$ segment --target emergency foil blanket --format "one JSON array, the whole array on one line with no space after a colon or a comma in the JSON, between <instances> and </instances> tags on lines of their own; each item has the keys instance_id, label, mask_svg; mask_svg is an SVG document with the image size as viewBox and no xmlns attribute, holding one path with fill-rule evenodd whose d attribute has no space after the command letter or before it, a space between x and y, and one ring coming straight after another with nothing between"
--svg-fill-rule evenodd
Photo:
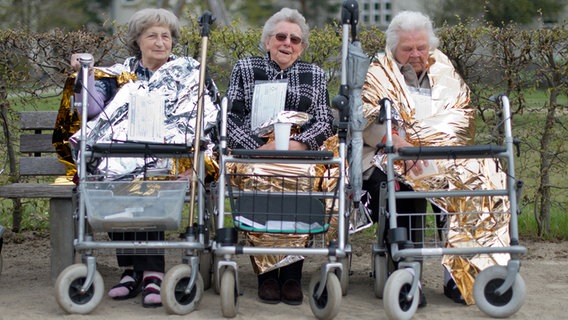
<instances>
[{"instance_id":1,"label":"emergency foil blanket","mask_svg":"<svg viewBox=\"0 0 568 320\"><path fill-rule=\"evenodd\" d=\"M393 102L394 116L396 121L393 125L406 133L406 140L416 146L447 146L472 144L474 136L474 110L469 107L469 89L456 72L448 58L436 49L429 57L429 76L432 89L432 115L420 120L415 119L416 106L390 51L372 63L363 88L364 113L368 121L367 126L371 126L379 115L379 99L388 98ZM449 213L447 247L500 247L509 245L508 227L510 216L508 212L509 204L504 197L495 196L475 199L466 197L449 197L436 199L435 204L445 213ZM438 175L416 179L403 175L403 167L399 164L395 164L395 175L400 182L408 184L416 191L441 190L484 190L504 189L506 182L505 172L498 170L498 164L492 160L466 159L462 160L438 160L434 162L438 170ZM489 266L497 264L504 265L510 259L508 254L478 255L470 258L455 256L444 256L442 262L445 268L451 273L467 304L473 304L473 280L479 272ZM373 160L374 165L386 172L386 154L378 153ZM467 212L472 214L450 214L453 212Z\"/></svg>"},{"instance_id":2,"label":"emergency foil blanket","mask_svg":"<svg viewBox=\"0 0 568 320\"><path fill-rule=\"evenodd\" d=\"M132 93L143 92L153 95L160 95L165 102L164 109L164 143L192 145L194 139L199 93L199 66L197 61L184 57L180 57L166 63L152 75L148 81L134 81L119 82L122 86L113 99L97 117L87 123L87 147L96 143L128 141L128 112ZM119 175L133 172L148 165L148 159L132 157L134 158L108 158L98 164L98 169L110 175ZM218 110L218 106L213 103L208 92L203 92L203 126L206 133L216 124ZM73 160L76 164L79 159L78 151L81 131L73 124L71 131L77 130L69 139L71 145ZM115 76L121 79L129 72L125 65L116 65L110 68L104 69L104 76ZM173 170L173 161L169 159L150 159L153 169ZM210 154L213 146L208 135L203 137L208 145ZM76 124L79 117L73 116L71 123ZM69 107L68 111L72 116L75 111ZM69 157L59 157L68 162ZM59 145L69 143L63 140ZM60 109L60 114L67 111Z\"/></svg>"}]
</instances>

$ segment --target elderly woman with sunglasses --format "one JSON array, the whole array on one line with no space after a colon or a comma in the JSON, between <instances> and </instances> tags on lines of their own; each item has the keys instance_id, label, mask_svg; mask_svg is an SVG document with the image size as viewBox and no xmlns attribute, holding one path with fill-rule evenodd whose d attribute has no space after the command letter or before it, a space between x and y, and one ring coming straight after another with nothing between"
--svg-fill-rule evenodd
<instances>
[{"instance_id":1,"label":"elderly woman with sunglasses","mask_svg":"<svg viewBox=\"0 0 568 320\"><path fill-rule=\"evenodd\" d=\"M253 115L253 103L255 86L268 81L286 80L284 110L309 113L310 119L301 126L300 133L291 137L288 150L318 150L327 138L332 136L332 124L333 118L329 105L329 98L325 73L321 68L313 64L297 60L308 46L308 38L309 28L303 16L296 10L285 8L270 17L264 25L261 40L261 48L266 50L267 55L263 57L250 57L239 60L233 68L227 93L231 107L228 117L228 147L238 149L275 149L275 143L253 133L251 122ZM302 304L303 296L300 283L303 263L302 259L287 265L279 264L279 268L259 268L258 263L253 256L253 267L258 274L259 289L258 294L261 301L268 303L282 302L293 305Z\"/></svg>"}]
</instances>

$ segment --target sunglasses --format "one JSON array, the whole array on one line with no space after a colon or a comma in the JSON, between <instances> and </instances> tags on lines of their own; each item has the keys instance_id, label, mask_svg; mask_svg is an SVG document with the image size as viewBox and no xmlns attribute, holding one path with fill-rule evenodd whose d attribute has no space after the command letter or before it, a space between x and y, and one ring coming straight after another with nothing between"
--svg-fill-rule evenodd
<instances>
[{"instance_id":1,"label":"sunglasses","mask_svg":"<svg viewBox=\"0 0 568 320\"><path fill-rule=\"evenodd\" d=\"M285 33L276 33L274 36L278 41L283 42L289 37L292 44L297 45L301 43L302 43L302 38L298 36L290 34L291 35L289 35Z\"/></svg>"}]
</instances>

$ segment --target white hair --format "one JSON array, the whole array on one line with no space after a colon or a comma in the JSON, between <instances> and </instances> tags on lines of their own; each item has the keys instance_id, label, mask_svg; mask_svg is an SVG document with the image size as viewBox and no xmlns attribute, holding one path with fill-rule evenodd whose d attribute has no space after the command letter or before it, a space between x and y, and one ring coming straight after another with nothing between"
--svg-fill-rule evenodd
<instances>
[{"instance_id":1,"label":"white hair","mask_svg":"<svg viewBox=\"0 0 568 320\"><path fill-rule=\"evenodd\" d=\"M309 28L304 17L297 9L284 8L279 11L271 16L265 23L263 29L261 37L260 46L262 50L265 50L265 46L269 39L273 34L277 24L283 21L293 23L299 26L302 33L301 37L302 39L302 47L307 48L309 44Z\"/></svg>"},{"instance_id":2,"label":"white hair","mask_svg":"<svg viewBox=\"0 0 568 320\"><path fill-rule=\"evenodd\" d=\"M395 16L389 25L385 33L386 39L386 46L391 52L395 52L399 42L399 32L404 31L418 31L422 30L427 32L430 50L435 50L438 46L439 40L435 34L432 22L429 17L419 12L411 11L402 11Z\"/></svg>"}]
</instances>

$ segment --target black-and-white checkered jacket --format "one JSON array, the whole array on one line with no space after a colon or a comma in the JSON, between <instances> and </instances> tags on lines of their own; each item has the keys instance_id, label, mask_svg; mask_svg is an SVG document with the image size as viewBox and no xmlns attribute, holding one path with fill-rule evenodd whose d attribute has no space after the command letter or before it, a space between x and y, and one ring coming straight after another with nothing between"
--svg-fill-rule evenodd
<instances>
[{"instance_id":1,"label":"black-and-white checkered jacket","mask_svg":"<svg viewBox=\"0 0 568 320\"><path fill-rule=\"evenodd\" d=\"M254 87L255 81L261 81L283 79L288 79L288 84L285 103L285 110L305 112L311 115L310 120L302 126L300 134L291 139L306 144L311 151L319 149L323 142L333 134L332 129L333 117L330 108L326 77L323 69L311 63L296 61L292 66L282 71L278 65L267 57L250 57L239 60L235 65L231 74L227 95L231 108L228 114L227 137L229 148L256 149L267 142L251 132L251 115Z\"/></svg>"}]
</instances>

